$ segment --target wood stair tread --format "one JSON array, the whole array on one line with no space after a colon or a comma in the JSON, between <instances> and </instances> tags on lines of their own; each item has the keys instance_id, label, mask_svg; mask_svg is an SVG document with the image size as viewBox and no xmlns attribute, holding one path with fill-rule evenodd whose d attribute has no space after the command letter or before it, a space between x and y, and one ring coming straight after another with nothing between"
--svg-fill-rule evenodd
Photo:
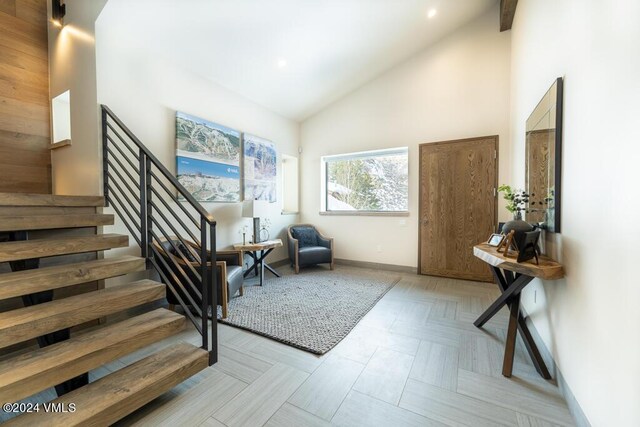
<instances>
[{"instance_id":1,"label":"wood stair tread","mask_svg":"<svg viewBox=\"0 0 640 427\"><path fill-rule=\"evenodd\" d=\"M114 277L138 271L144 271L146 267L144 258L130 256L121 256L117 257L95 260L22 271L0 274L0 300L63 287Z\"/></svg>"},{"instance_id":2,"label":"wood stair tread","mask_svg":"<svg viewBox=\"0 0 640 427\"><path fill-rule=\"evenodd\" d=\"M114 225L114 215L110 214L65 214L63 215L35 215L13 216L0 216L0 231L40 230L47 229L75 228Z\"/></svg>"},{"instance_id":3,"label":"wood stair tread","mask_svg":"<svg viewBox=\"0 0 640 427\"><path fill-rule=\"evenodd\" d=\"M51 387L89 371L176 333L185 328L185 317L172 311L161 308L144 314L88 332L77 335L68 340L21 355L4 361L0 368L0 402L14 402Z\"/></svg>"},{"instance_id":4,"label":"wood stair tread","mask_svg":"<svg viewBox=\"0 0 640 427\"><path fill-rule=\"evenodd\" d=\"M141 280L129 284L112 287L41 304L0 313L0 348L31 339L49 333L73 326L146 303L165 298L165 285L151 280Z\"/></svg>"},{"instance_id":5,"label":"wood stair tread","mask_svg":"<svg viewBox=\"0 0 640 427\"><path fill-rule=\"evenodd\" d=\"M4 242L0 243L0 262L14 261L28 259L71 254L98 251L114 248L128 246L128 236L116 234L100 234L102 235L79 236L59 238L16 241Z\"/></svg>"},{"instance_id":6,"label":"wood stair tread","mask_svg":"<svg viewBox=\"0 0 640 427\"><path fill-rule=\"evenodd\" d=\"M70 207L74 206L83 207L99 207L104 206L104 198L100 196L72 196L62 195L40 194L14 193L0 193L0 206L53 206Z\"/></svg>"},{"instance_id":7,"label":"wood stair tread","mask_svg":"<svg viewBox=\"0 0 640 427\"><path fill-rule=\"evenodd\" d=\"M7 421L5 426L31 426L36 425L69 426L99 426L110 425L126 416L208 366L208 353L202 349L186 343L181 343L160 351L133 364L106 376L88 385L73 391L54 400L54 404L75 404L76 411L72 413L49 413L41 412L25 414Z\"/></svg>"}]
</instances>

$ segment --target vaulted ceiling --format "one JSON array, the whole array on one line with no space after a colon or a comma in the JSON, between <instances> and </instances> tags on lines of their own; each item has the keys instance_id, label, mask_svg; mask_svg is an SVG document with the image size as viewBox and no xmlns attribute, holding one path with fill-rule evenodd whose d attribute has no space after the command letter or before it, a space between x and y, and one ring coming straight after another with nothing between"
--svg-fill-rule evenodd
<instances>
[{"instance_id":1,"label":"vaulted ceiling","mask_svg":"<svg viewBox=\"0 0 640 427\"><path fill-rule=\"evenodd\" d=\"M487 11L498 0L170 0L109 0L99 19L109 19L109 31L117 32L138 55L159 55L175 61L192 72L239 94L287 118L302 120L408 58Z\"/></svg>"}]
</instances>

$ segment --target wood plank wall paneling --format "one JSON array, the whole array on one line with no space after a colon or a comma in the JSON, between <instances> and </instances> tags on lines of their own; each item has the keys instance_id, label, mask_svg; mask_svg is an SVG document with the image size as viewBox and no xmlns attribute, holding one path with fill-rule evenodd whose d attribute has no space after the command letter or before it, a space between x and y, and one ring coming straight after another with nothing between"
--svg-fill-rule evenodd
<instances>
[{"instance_id":1,"label":"wood plank wall paneling","mask_svg":"<svg viewBox=\"0 0 640 427\"><path fill-rule=\"evenodd\" d=\"M50 120L47 19L46 0L0 0L0 192L51 193Z\"/></svg>"}]
</instances>

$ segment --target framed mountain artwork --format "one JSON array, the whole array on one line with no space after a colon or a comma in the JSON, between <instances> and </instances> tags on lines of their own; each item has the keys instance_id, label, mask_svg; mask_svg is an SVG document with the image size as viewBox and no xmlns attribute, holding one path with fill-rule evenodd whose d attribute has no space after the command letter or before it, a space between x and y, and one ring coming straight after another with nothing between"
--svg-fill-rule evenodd
<instances>
[{"instance_id":1,"label":"framed mountain artwork","mask_svg":"<svg viewBox=\"0 0 640 427\"><path fill-rule=\"evenodd\" d=\"M180 112L176 112L176 141L177 145L176 156L177 160L176 175L179 182L200 202L240 202L240 132L212 122Z\"/></svg>"},{"instance_id":2,"label":"framed mountain artwork","mask_svg":"<svg viewBox=\"0 0 640 427\"><path fill-rule=\"evenodd\" d=\"M274 203L277 199L277 187L276 183L277 167L277 153L275 145L271 141L249 134L244 134L243 144L244 146L244 200L265 200Z\"/></svg>"}]
</instances>

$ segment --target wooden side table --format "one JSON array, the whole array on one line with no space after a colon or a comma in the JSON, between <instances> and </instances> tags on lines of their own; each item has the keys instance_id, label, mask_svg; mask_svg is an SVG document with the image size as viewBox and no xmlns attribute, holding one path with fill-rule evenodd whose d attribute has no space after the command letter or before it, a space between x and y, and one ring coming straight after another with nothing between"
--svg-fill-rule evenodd
<instances>
[{"instance_id":1,"label":"wooden side table","mask_svg":"<svg viewBox=\"0 0 640 427\"><path fill-rule=\"evenodd\" d=\"M244 277L248 276L252 270L259 276L259 283L261 287L263 285L265 268L277 277L280 277L276 270L267 264L265 260L266 256L278 247L282 247L284 243L279 239L275 239L257 243L241 244L234 245L234 248L250 255L253 260L253 264L244 273Z\"/></svg>"},{"instance_id":2,"label":"wooden side table","mask_svg":"<svg viewBox=\"0 0 640 427\"><path fill-rule=\"evenodd\" d=\"M520 312L520 294L527 284L537 277L546 280L554 280L564 277L564 270L562 265L545 256L540 256L538 265L530 261L518 263L515 257L505 257L504 253L498 252L496 248L485 243L474 246L474 255L489 264L502 294L473 324L477 327L481 327L505 305L509 306L510 311L502 373L506 377L511 377L515 352L516 336L519 331L535 367L539 374L546 379L550 380L551 376L526 324L525 318Z\"/></svg>"}]
</instances>

